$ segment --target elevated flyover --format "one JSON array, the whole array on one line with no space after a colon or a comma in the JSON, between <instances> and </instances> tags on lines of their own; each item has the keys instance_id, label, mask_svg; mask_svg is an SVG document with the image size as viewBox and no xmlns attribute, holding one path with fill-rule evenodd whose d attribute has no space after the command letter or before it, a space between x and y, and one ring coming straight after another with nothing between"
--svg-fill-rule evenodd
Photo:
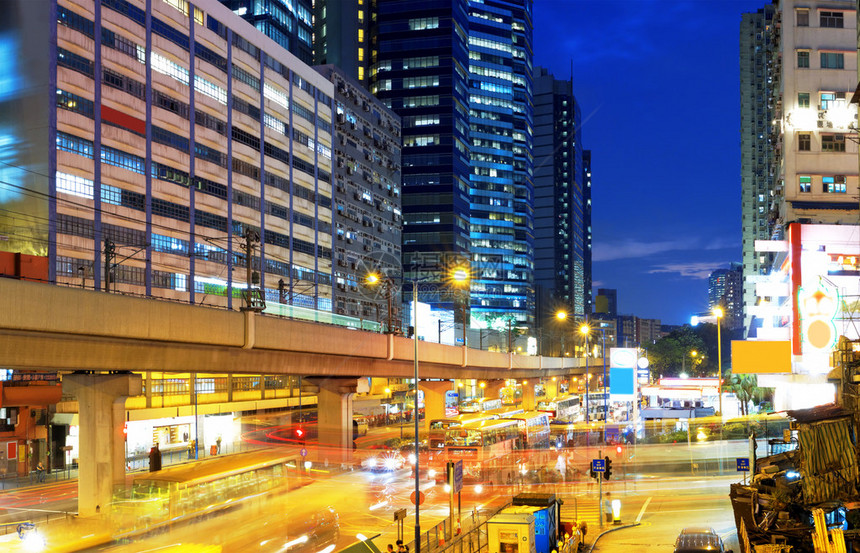
<instances>
[{"instance_id":1,"label":"elevated flyover","mask_svg":"<svg viewBox=\"0 0 860 553\"><path fill-rule=\"evenodd\" d=\"M144 371L311 375L323 377L357 376L370 377L409 378L413 375L413 339L247 312L234 311L9 279L0 278L0 366L5 368L50 371L80 370L93 371ZM583 373L582 360L518 355L418 341L418 356L421 379L492 379L549 377Z\"/></svg>"},{"instance_id":2,"label":"elevated flyover","mask_svg":"<svg viewBox=\"0 0 860 553\"><path fill-rule=\"evenodd\" d=\"M410 378L414 375L413 339L317 323L285 319L251 312L240 312L11 279L0 278L0 367L21 370L73 372L63 376L63 391L78 399L80 418L80 450L79 511L82 516L100 515L110 502L112 488L125 482L123 425L127 419L125 399L142 394L141 372L195 372L237 374L286 374L307 376L320 390L318 397L318 430L320 444L340 453L330 455L332 462L349 460L352 449L352 398L362 377ZM533 379L584 373L579 360L498 353L418 341L420 387L429 395L424 404L441 404L445 383L426 379Z\"/></svg>"}]
</instances>

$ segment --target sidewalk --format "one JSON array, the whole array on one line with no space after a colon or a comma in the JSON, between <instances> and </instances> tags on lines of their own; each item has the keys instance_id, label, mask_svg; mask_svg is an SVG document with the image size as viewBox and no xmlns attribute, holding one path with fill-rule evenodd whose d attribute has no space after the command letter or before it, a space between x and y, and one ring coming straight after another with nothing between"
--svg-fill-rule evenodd
<instances>
[{"instance_id":1,"label":"sidewalk","mask_svg":"<svg viewBox=\"0 0 860 553\"><path fill-rule=\"evenodd\" d=\"M78 470L76 466L74 469L54 469L49 473L45 473L43 482L38 482L38 475L34 470L27 476L14 476L6 475L0 478L0 491L9 490L40 485L50 485L61 481L76 480L78 477Z\"/></svg>"}]
</instances>

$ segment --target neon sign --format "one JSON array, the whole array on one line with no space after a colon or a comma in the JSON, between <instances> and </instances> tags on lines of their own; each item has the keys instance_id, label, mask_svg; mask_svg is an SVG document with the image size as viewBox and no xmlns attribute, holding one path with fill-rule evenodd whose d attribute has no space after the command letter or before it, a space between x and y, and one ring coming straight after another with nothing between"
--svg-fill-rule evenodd
<instances>
[{"instance_id":1,"label":"neon sign","mask_svg":"<svg viewBox=\"0 0 860 553\"><path fill-rule=\"evenodd\" d=\"M821 283L814 289L808 290L801 287L798 291L798 305L801 322L801 341L805 351L830 351L836 342L837 336L837 330L833 322L840 304L838 290L834 287Z\"/></svg>"}]
</instances>

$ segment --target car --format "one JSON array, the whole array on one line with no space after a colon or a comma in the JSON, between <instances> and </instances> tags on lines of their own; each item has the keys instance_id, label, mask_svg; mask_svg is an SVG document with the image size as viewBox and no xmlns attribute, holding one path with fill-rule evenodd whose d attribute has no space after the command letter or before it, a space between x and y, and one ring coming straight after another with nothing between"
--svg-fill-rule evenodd
<instances>
[{"instance_id":1,"label":"car","mask_svg":"<svg viewBox=\"0 0 860 553\"><path fill-rule=\"evenodd\" d=\"M688 527L683 529L676 540L675 544L674 553L733 553L732 550L726 550L720 537L713 528L707 527Z\"/></svg>"},{"instance_id":2,"label":"car","mask_svg":"<svg viewBox=\"0 0 860 553\"><path fill-rule=\"evenodd\" d=\"M403 468L406 462L404 458L398 451L383 445L374 445L367 449L374 450L361 461L361 466L366 469L375 472L386 472L398 470Z\"/></svg>"}]
</instances>

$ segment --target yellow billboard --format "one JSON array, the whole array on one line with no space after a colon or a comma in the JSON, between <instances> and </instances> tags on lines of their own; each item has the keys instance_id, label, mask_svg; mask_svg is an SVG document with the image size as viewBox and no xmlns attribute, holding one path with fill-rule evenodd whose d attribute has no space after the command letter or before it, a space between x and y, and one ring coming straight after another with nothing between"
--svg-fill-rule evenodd
<instances>
[{"instance_id":1,"label":"yellow billboard","mask_svg":"<svg viewBox=\"0 0 860 553\"><path fill-rule=\"evenodd\" d=\"M791 341L732 341L732 374L756 374L791 373Z\"/></svg>"}]
</instances>

